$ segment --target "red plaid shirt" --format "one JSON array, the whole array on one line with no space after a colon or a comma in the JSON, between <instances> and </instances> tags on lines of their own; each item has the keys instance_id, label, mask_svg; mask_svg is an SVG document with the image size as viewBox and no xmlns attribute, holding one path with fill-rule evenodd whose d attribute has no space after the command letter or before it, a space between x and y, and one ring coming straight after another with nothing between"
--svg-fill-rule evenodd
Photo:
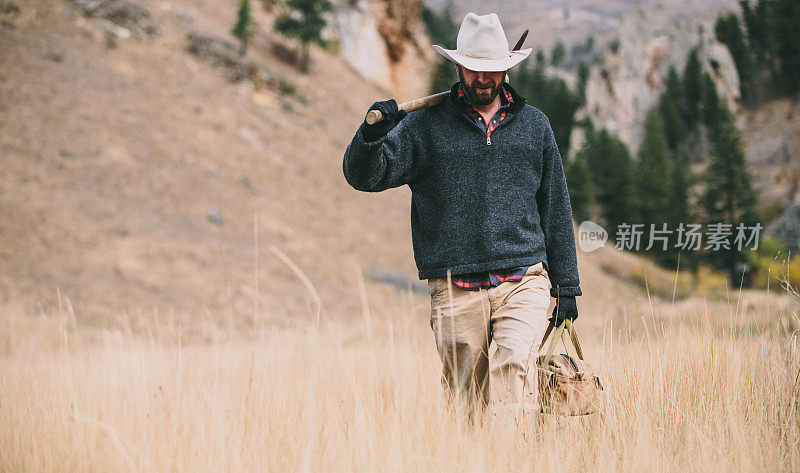
<instances>
[{"instance_id":1,"label":"red plaid shirt","mask_svg":"<svg viewBox=\"0 0 800 473\"><path fill-rule=\"evenodd\" d=\"M528 265L514 268L508 268L486 272L470 273L451 276L453 284L463 289L472 290L485 289L508 281L512 282L521 280L527 271ZM468 100L462 84L458 92L458 98L464 114L475 122L486 134L488 143L490 143L491 133L505 118L508 109L513 102L511 94L501 86L501 104L499 109L487 124L479 112Z\"/></svg>"},{"instance_id":2,"label":"red plaid shirt","mask_svg":"<svg viewBox=\"0 0 800 473\"><path fill-rule=\"evenodd\" d=\"M465 115L476 123L486 134L488 139L493 131L506 117L507 110L513 102L513 97L506 89L501 87L501 91L500 95L501 103L499 108L487 125L482 116L474 106L469 101L463 88L463 84L459 87L458 94L459 103L462 105L462 110Z\"/></svg>"}]
</instances>

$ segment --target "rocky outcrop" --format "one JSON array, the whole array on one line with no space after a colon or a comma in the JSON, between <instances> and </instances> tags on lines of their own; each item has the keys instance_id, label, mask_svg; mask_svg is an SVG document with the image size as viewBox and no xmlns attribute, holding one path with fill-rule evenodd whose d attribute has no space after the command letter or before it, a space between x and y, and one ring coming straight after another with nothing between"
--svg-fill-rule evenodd
<instances>
[{"instance_id":1,"label":"rocky outcrop","mask_svg":"<svg viewBox=\"0 0 800 473\"><path fill-rule=\"evenodd\" d=\"M73 5L80 10L82 14L88 18L97 20L104 29L118 38L123 39L130 37L136 38L157 36L158 29L151 20L151 13L142 6L123 0L69 0Z\"/></svg>"},{"instance_id":2,"label":"rocky outcrop","mask_svg":"<svg viewBox=\"0 0 800 473\"><path fill-rule=\"evenodd\" d=\"M15 27L13 20L19 15L20 11L19 7L13 2L9 0L0 0L0 29L5 28L11 29Z\"/></svg>"},{"instance_id":3,"label":"rocky outcrop","mask_svg":"<svg viewBox=\"0 0 800 473\"><path fill-rule=\"evenodd\" d=\"M674 66L681 74L691 49L696 46L704 70L708 71L715 82L719 94L726 99L732 110L736 111L739 94L739 81L733 60L727 48L716 40L713 33L713 19L699 22L686 18L679 18L672 12L659 5L647 10L641 7L624 17L617 31L618 47L607 52L602 62L591 67L586 90L586 105L578 113L577 119L589 116L596 125L601 125L613 132L635 152L641 140L642 126L647 110L655 104L663 90L669 67ZM584 139L579 129L571 136L571 150L578 150Z\"/></svg>"},{"instance_id":4,"label":"rocky outcrop","mask_svg":"<svg viewBox=\"0 0 800 473\"><path fill-rule=\"evenodd\" d=\"M778 219L768 224L765 229L766 235L775 237L782 241L786 247L786 250L795 255L800 249L800 204L794 204L788 208Z\"/></svg>"},{"instance_id":5,"label":"rocky outcrop","mask_svg":"<svg viewBox=\"0 0 800 473\"><path fill-rule=\"evenodd\" d=\"M248 79L259 89L271 89L277 92L280 88L280 81L257 64L239 55L239 48L233 43L224 39L192 31L187 37L187 51L199 59L210 64L221 72L230 82L237 82Z\"/></svg>"},{"instance_id":6,"label":"rocky outcrop","mask_svg":"<svg viewBox=\"0 0 800 473\"><path fill-rule=\"evenodd\" d=\"M427 91L430 68L436 58L420 18L421 0L340 0L336 5L329 33L339 44L339 53L357 72L367 79L384 87L391 93L401 97L410 98L423 94Z\"/></svg>"}]
</instances>

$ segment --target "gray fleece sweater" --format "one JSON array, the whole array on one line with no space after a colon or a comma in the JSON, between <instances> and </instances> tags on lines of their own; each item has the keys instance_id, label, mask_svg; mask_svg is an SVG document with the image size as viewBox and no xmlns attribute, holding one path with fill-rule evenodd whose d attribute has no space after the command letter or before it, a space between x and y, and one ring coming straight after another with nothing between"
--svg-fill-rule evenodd
<instances>
[{"instance_id":1,"label":"gray fleece sweater","mask_svg":"<svg viewBox=\"0 0 800 473\"><path fill-rule=\"evenodd\" d=\"M411 190L411 224L414 255L420 279L475 272L544 263L552 283L551 296L581 296L571 209L562 162L549 121L544 113L529 104L509 84L503 84L515 99L509 114L493 132L489 141L483 131L457 109L457 83L452 86L450 96L439 105L410 113L385 136L373 142L365 142L360 127L344 153L343 170L347 182L357 190L375 192L408 184Z\"/></svg>"}]
</instances>

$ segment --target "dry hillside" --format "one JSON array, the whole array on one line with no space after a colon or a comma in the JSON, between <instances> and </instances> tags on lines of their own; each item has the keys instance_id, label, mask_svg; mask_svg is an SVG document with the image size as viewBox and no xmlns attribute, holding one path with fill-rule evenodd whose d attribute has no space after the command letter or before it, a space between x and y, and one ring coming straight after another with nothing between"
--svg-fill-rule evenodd
<instances>
[{"instance_id":1,"label":"dry hillside","mask_svg":"<svg viewBox=\"0 0 800 473\"><path fill-rule=\"evenodd\" d=\"M0 188L0 297L31 314L53 311L60 293L71 301L80 323L96 324L116 314L224 314L245 324L255 316L267 320L304 320L316 311L314 290L318 291L324 313L336 315L362 310L357 268L365 271L370 305L375 309L395 310L401 290L384 280L416 282L410 239L408 189L369 194L351 190L341 175L341 156L370 102L392 95L362 79L334 54L313 47L311 73L302 76L275 53L275 43L290 47L267 29L272 19L258 8L260 26L248 57L284 88L256 87L248 80L232 83L217 69L187 52L187 34L194 32L226 38L235 12L227 2L140 0L158 34L110 41L101 22L83 17L72 3L62 0L17 1L18 11L6 16L0 31L0 154L4 162ZM614 306L621 293L643 294L628 286L629 277L611 277L613 267L633 267L611 249L578 256L585 296L579 304L602 299ZM285 254L308 278L313 291L273 249ZM427 304L424 288L411 300L424 313Z\"/></svg>"},{"instance_id":2,"label":"dry hillside","mask_svg":"<svg viewBox=\"0 0 800 473\"><path fill-rule=\"evenodd\" d=\"M13 26L0 31L0 147L3 156L1 245L3 298L24 298L31 308L54 302L57 290L70 297L79 314L114 308L196 311L202 307L251 311L253 306L254 222L258 215L258 273L264 313L272 316L270 306L307 308L306 291L296 275L269 250L273 244L304 269L320 291L325 306L357 301L355 263L413 274L406 220L408 196L402 190L371 197L349 189L341 174L341 155L369 102L388 95L358 77L334 57L314 49L311 75L300 75L272 53L272 36L262 27L249 54L268 71L298 89L295 94L255 90L248 80L232 85L219 72L186 52L187 34L194 31L226 37L235 13L226 2L143 2L161 33L152 39L118 41L116 48L108 48L97 24L81 17L69 3L58 0L38 0L21 4Z\"/></svg>"}]
</instances>

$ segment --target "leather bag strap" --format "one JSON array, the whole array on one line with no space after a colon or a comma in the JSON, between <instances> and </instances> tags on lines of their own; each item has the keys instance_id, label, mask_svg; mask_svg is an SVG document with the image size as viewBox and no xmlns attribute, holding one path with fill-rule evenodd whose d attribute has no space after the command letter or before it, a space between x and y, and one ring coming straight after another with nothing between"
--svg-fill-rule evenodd
<instances>
[{"instance_id":1,"label":"leather bag strap","mask_svg":"<svg viewBox=\"0 0 800 473\"><path fill-rule=\"evenodd\" d=\"M555 333L552 333L551 341L549 345L546 357L544 361L544 366L548 365L555 351L557 341L562 337L565 327L569 334L574 348L578 357L581 361L584 361L584 357L580 343L578 339L577 333L571 320L567 319L555 329ZM549 336L553 330L554 326L553 322L550 322L547 328L539 348L541 350Z\"/></svg>"},{"instance_id":2,"label":"leather bag strap","mask_svg":"<svg viewBox=\"0 0 800 473\"><path fill-rule=\"evenodd\" d=\"M581 345L578 338L577 333L572 320L566 319L566 327L569 332L572 343L576 351L578 358L582 361L584 361L584 357Z\"/></svg>"}]
</instances>

